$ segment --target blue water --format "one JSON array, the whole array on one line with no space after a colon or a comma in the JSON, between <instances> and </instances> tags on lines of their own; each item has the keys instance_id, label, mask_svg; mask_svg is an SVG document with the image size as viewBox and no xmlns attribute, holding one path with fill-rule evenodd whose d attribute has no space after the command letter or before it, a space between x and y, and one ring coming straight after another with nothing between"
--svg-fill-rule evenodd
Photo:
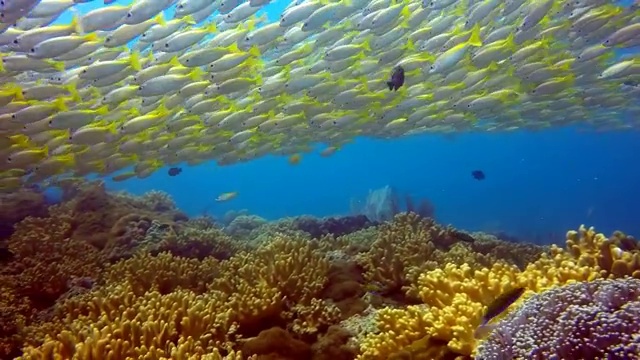
<instances>
[{"instance_id":1,"label":"blue water","mask_svg":"<svg viewBox=\"0 0 640 360\"><path fill-rule=\"evenodd\" d=\"M267 157L244 163L221 167L213 163L192 167L183 166L183 173L176 177L169 177L164 168L143 181L136 179L121 183L108 183L109 188L128 191L139 194L152 189L158 189L171 193L179 207L191 215L199 215L205 207L218 216L229 210L245 209L269 219L304 214L322 216L348 213L350 197L364 198L369 190L390 185L417 198L427 198L435 204L437 220L465 229L508 232L521 237L547 239L551 235L561 241L566 230L575 228L584 223L607 233L619 228L631 234L640 234L637 207L640 202L640 171L636 154L640 154L640 135L635 132L587 133L567 129L560 129L534 133L518 132L498 134L462 134L451 139L438 135L417 136L392 140L358 139L326 159L314 154L304 155L299 166L291 166L284 157ZM213 201L220 192L237 191L240 196L224 204ZM473 169L482 169L486 175L485 181L477 181L470 174Z\"/></svg>"},{"instance_id":2,"label":"blue water","mask_svg":"<svg viewBox=\"0 0 640 360\"><path fill-rule=\"evenodd\" d=\"M321 216L349 213L350 198L364 198L369 190L389 185L418 199L427 197L435 206L437 220L470 230L503 231L530 240L562 242L566 231L584 223L606 233L618 229L640 236L640 224L637 207L640 202L640 170L636 154L640 154L640 135L636 132L581 132L570 128L537 132L514 132L499 134L463 134L452 137L428 135L389 140L358 139L327 159L315 154L306 154L298 166L289 165L286 158L270 156L250 162L220 167L213 162L195 167L183 166L183 173L176 177L169 177L165 168L143 180L135 179L120 183L107 182L108 188L140 194L153 189L163 190L171 194L180 208L190 215L201 215L205 209L211 214L222 216L226 211L244 209L269 219L306 214ZM267 6L270 21L275 21L288 2L280 0ZM213 200L222 192L237 191L240 196L228 202L218 203ZM478 182L469 174L476 169L484 170L487 178ZM82 13L102 4L96 1L79 7ZM68 22L71 15L65 14L58 22Z\"/></svg>"}]
</instances>

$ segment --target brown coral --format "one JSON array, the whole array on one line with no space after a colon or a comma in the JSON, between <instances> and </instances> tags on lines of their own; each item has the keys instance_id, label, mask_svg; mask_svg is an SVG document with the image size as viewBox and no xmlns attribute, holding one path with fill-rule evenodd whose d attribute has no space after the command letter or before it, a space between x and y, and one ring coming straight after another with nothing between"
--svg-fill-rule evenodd
<instances>
[{"instance_id":1,"label":"brown coral","mask_svg":"<svg viewBox=\"0 0 640 360\"><path fill-rule=\"evenodd\" d=\"M69 289L69 281L75 277L93 276L98 273L99 265L102 261L100 253L93 247L83 242L74 240L69 237L71 233L71 216L63 211L58 207L50 207L51 216L47 218L36 218L28 217L19 224L9 243L10 249L17 259L12 265L11 272L19 277L21 285L19 289L21 295L29 298L36 307L44 308L49 306L59 297Z\"/></svg>"}]
</instances>

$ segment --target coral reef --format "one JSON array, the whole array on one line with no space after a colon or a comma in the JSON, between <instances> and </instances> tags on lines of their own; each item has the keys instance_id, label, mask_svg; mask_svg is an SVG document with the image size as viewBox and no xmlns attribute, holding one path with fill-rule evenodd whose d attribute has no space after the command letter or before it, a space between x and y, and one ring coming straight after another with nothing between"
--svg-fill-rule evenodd
<instances>
[{"instance_id":1,"label":"coral reef","mask_svg":"<svg viewBox=\"0 0 640 360\"><path fill-rule=\"evenodd\" d=\"M330 217L319 219L313 217L305 216L295 217L291 226L307 233L313 238L319 238L326 235L341 236L346 235L376 225L363 215L353 215L355 216L334 217Z\"/></svg>"},{"instance_id":2,"label":"coral reef","mask_svg":"<svg viewBox=\"0 0 640 360\"><path fill-rule=\"evenodd\" d=\"M228 234L240 238L247 237L254 230L266 224L267 222L266 220L258 216L254 215L238 215L230 222L224 227L224 231Z\"/></svg>"},{"instance_id":3,"label":"coral reef","mask_svg":"<svg viewBox=\"0 0 640 360\"><path fill-rule=\"evenodd\" d=\"M640 359L640 280L631 278L612 280L599 279L592 282L580 282L554 288L531 297L499 324L496 330L479 346L476 359L481 360L524 359L549 359L555 357L566 359Z\"/></svg>"},{"instance_id":4,"label":"coral reef","mask_svg":"<svg viewBox=\"0 0 640 360\"><path fill-rule=\"evenodd\" d=\"M0 194L0 202L2 205L0 208L0 247L2 246L3 240L8 239L13 232L14 226L28 216L41 217L46 217L48 213L48 205L47 200L44 194L38 191L31 189L22 189L15 192L4 194Z\"/></svg>"},{"instance_id":5,"label":"coral reef","mask_svg":"<svg viewBox=\"0 0 640 360\"><path fill-rule=\"evenodd\" d=\"M500 240L488 234L463 232L413 212L396 214L390 221L378 224L363 216L316 218L302 216L270 222L242 211L230 214L219 224L211 217L188 218L178 211L168 195L157 192L140 196L108 193L100 182L70 182L58 184L64 187L63 203L40 210L34 205L13 220L17 222L5 248L11 254L0 261L0 358L59 359L312 359L431 359L464 358L501 359L506 352L526 358L529 350L543 354L555 350L574 356L635 355L631 337L619 336L616 343L600 333L637 334L637 303L640 247L634 238L617 231L609 238L584 227L568 233L565 247L546 247ZM514 287L526 288L524 296L510 307L497 329L481 344L474 336L483 313L493 300ZM531 329L540 327L551 329L530 343ZM544 315L531 324L531 311ZM552 310L565 315L553 322ZM584 334L584 326L601 330ZM601 344L596 351L584 344Z\"/></svg>"}]
</instances>

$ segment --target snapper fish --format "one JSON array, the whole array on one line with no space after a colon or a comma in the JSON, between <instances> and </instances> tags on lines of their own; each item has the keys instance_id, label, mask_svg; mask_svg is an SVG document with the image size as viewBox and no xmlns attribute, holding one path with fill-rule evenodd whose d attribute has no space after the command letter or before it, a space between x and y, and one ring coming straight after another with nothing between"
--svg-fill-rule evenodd
<instances>
[{"instance_id":1,"label":"snapper fish","mask_svg":"<svg viewBox=\"0 0 640 360\"><path fill-rule=\"evenodd\" d=\"M308 154L310 144L321 143L329 145L319 155L331 156L338 147L361 135L389 139L411 135L441 133L451 137L460 132L502 132L572 126L600 131L638 129L640 68L640 15L638 7L602 1L520 0L507 1L399 0L315 0L290 2L275 21L262 14L267 0L142 0L126 5L109 4L87 12L79 5L90 0L3 0L0 4L0 106L0 157L0 192L62 176L96 175L124 181L149 175L183 162L193 166L211 160L222 166L274 155ZM66 10L73 15L66 23L55 20ZM173 18L164 20L165 9L175 10Z\"/></svg>"}]
</instances>

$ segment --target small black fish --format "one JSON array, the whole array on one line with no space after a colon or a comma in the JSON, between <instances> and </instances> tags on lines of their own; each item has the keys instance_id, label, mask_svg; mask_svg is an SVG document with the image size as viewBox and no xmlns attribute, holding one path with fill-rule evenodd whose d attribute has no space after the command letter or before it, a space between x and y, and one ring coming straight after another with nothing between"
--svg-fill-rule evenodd
<instances>
[{"instance_id":1,"label":"small black fish","mask_svg":"<svg viewBox=\"0 0 640 360\"><path fill-rule=\"evenodd\" d=\"M481 170L475 170L471 172L471 173L474 179L480 181L485 179L485 175L483 171Z\"/></svg>"},{"instance_id":2,"label":"small black fish","mask_svg":"<svg viewBox=\"0 0 640 360\"><path fill-rule=\"evenodd\" d=\"M400 66L395 66L391 75L390 81L387 81L387 85L390 91L391 90L396 91L401 87L403 86L405 78L404 69Z\"/></svg>"},{"instance_id":3,"label":"small black fish","mask_svg":"<svg viewBox=\"0 0 640 360\"><path fill-rule=\"evenodd\" d=\"M177 167L173 167L168 170L168 175L171 176L175 176L179 175L182 171L182 169Z\"/></svg>"},{"instance_id":4,"label":"small black fish","mask_svg":"<svg viewBox=\"0 0 640 360\"><path fill-rule=\"evenodd\" d=\"M640 82L632 80L628 80L623 82L624 85L634 87L638 87L640 84Z\"/></svg>"}]
</instances>

